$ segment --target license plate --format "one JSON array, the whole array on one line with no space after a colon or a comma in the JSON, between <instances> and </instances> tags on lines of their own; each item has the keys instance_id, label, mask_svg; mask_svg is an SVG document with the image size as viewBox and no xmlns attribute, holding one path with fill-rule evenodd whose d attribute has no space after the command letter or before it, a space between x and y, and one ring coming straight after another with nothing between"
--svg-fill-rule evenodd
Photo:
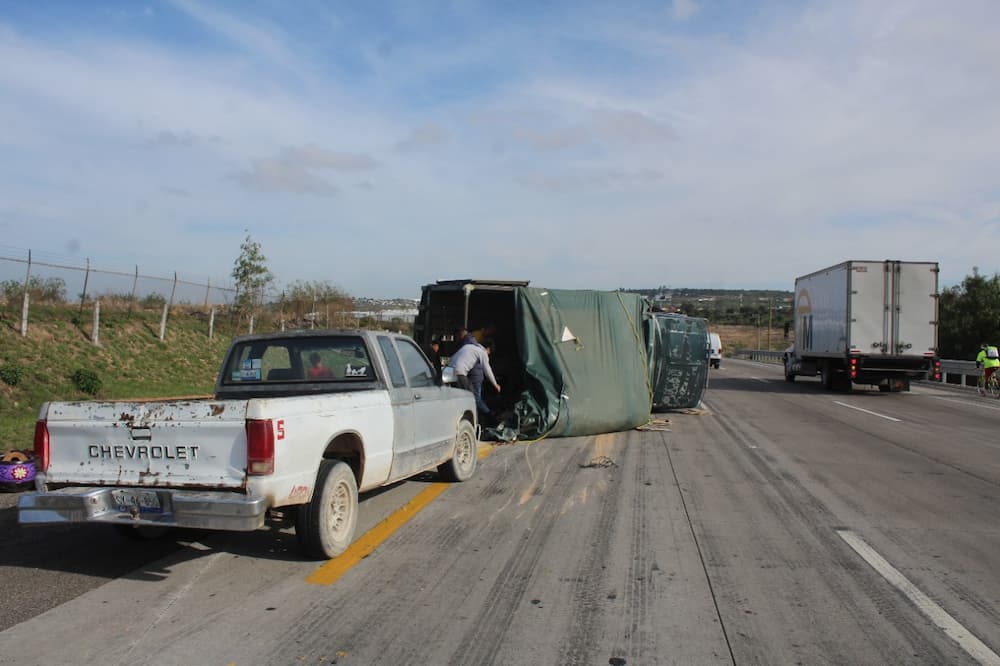
<instances>
[{"instance_id":1,"label":"license plate","mask_svg":"<svg viewBox=\"0 0 1000 666\"><path fill-rule=\"evenodd\" d=\"M135 490L128 490L114 489L112 493L117 509L123 512L131 512L133 508L138 508L141 513L151 512L158 513L162 511L159 497L155 491Z\"/></svg>"}]
</instances>

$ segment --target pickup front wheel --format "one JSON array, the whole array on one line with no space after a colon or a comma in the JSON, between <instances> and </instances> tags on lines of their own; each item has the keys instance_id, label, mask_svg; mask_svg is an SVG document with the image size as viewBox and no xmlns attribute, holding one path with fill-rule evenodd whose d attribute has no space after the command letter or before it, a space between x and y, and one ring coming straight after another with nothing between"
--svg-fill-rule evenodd
<instances>
[{"instance_id":1,"label":"pickup front wheel","mask_svg":"<svg viewBox=\"0 0 1000 666\"><path fill-rule=\"evenodd\" d=\"M438 467L439 474L446 481L458 482L466 480L474 474L478 458L478 444L474 427L469 421L463 420L459 422L456 438L453 458Z\"/></svg>"},{"instance_id":2,"label":"pickup front wheel","mask_svg":"<svg viewBox=\"0 0 1000 666\"><path fill-rule=\"evenodd\" d=\"M358 493L356 480L353 471L345 462L334 460L322 460L312 500L298 509L296 520L296 534L301 551L305 556L318 559L333 558L343 553L353 541L358 511Z\"/></svg>"}]
</instances>

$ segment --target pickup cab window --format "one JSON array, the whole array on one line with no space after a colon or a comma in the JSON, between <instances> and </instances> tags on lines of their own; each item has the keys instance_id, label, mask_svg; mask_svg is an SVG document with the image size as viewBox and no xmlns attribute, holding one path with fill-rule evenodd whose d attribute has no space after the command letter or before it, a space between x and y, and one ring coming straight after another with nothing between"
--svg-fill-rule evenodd
<instances>
[{"instance_id":1,"label":"pickup cab window","mask_svg":"<svg viewBox=\"0 0 1000 666\"><path fill-rule=\"evenodd\" d=\"M398 339L398 347L407 378L411 387L414 388L435 385L435 372L418 347L408 340Z\"/></svg>"},{"instance_id":2,"label":"pickup cab window","mask_svg":"<svg viewBox=\"0 0 1000 666\"><path fill-rule=\"evenodd\" d=\"M397 388L406 386L406 378L401 364L390 337L386 336L378 336L377 340L387 364L392 385Z\"/></svg>"},{"instance_id":3,"label":"pickup cab window","mask_svg":"<svg viewBox=\"0 0 1000 666\"><path fill-rule=\"evenodd\" d=\"M237 345L230 356L223 383L230 385L253 383L258 384L300 382L343 382L374 381L375 374L368 351L362 338L355 336L341 336L321 337L305 336L300 338L283 338L271 340L253 340Z\"/></svg>"}]
</instances>

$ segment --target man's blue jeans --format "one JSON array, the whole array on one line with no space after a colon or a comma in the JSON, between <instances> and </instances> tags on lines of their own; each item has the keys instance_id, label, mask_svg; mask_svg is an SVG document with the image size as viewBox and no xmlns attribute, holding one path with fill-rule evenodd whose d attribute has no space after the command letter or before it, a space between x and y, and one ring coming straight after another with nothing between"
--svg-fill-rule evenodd
<instances>
[{"instance_id":1,"label":"man's blue jeans","mask_svg":"<svg viewBox=\"0 0 1000 666\"><path fill-rule=\"evenodd\" d=\"M481 415L488 416L491 412L482 397L482 382L478 382L472 384L475 399L477 407Z\"/></svg>"}]
</instances>

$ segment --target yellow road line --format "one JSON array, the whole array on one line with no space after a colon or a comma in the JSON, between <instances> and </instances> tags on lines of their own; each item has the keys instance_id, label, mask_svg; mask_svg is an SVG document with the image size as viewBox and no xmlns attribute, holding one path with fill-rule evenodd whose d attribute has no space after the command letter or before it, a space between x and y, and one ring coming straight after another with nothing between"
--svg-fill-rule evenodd
<instances>
[{"instance_id":1,"label":"yellow road line","mask_svg":"<svg viewBox=\"0 0 1000 666\"><path fill-rule=\"evenodd\" d=\"M331 585L358 563L367 557L382 543L448 488L451 483L433 483L402 507L389 516L357 540L341 555L328 561L306 578L306 582L321 585ZM481 444L478 450L478 459L486 458L493 450L493 446Z\"/></svg>"}]
</instances>

